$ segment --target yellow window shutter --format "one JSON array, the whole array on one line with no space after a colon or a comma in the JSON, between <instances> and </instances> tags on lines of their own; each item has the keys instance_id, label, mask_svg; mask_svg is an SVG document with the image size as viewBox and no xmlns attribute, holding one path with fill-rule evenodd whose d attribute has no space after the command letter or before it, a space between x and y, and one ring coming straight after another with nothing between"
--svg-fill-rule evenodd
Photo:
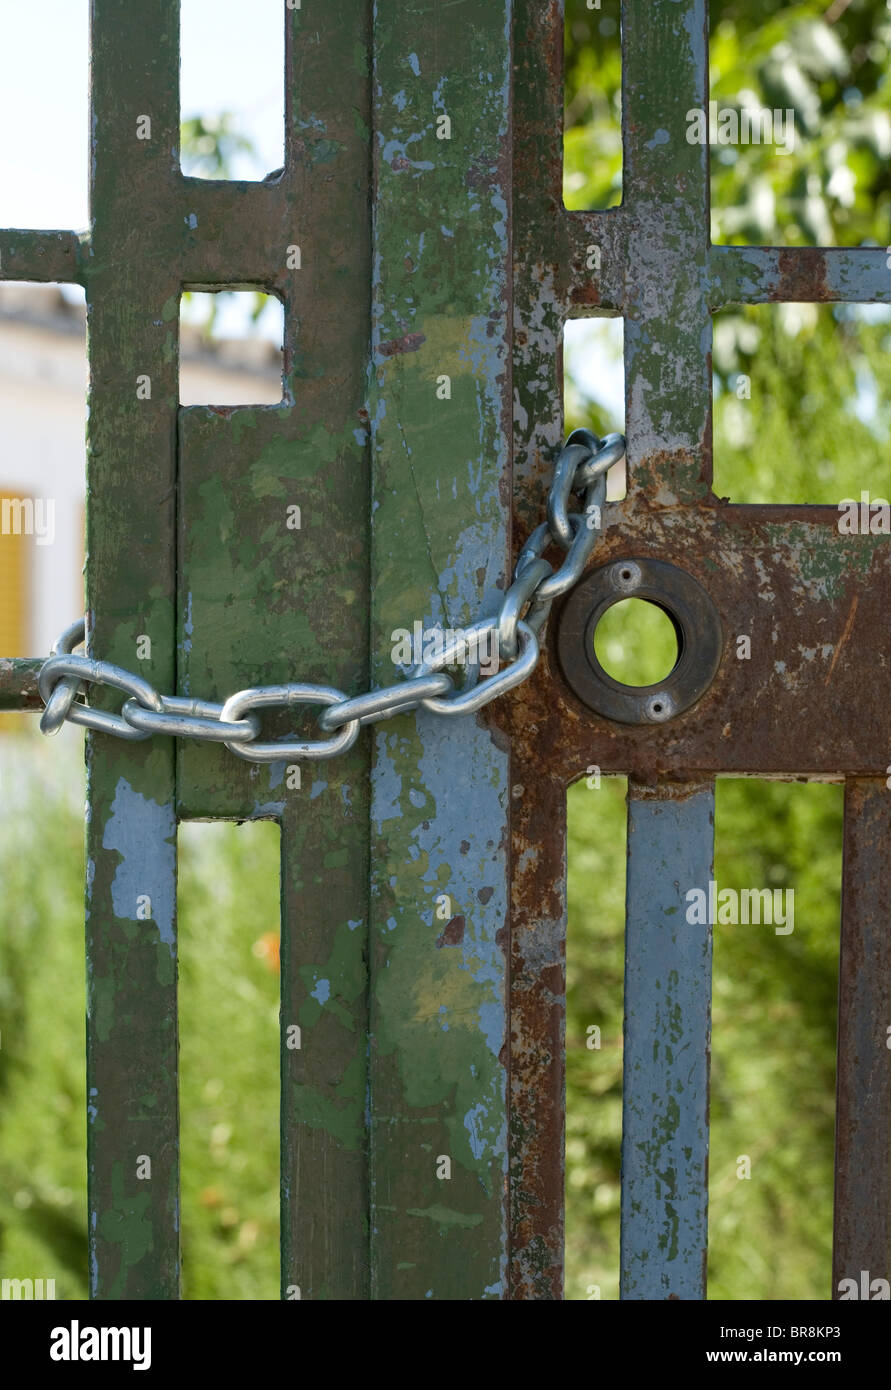
<instances>
[{"instance_id":1,"label":"yellow window shutter","mask_svg":"<svg viewBox=\"0 0 891 1390\"><path fill-rule=\"evenodd\" d=\"M6 657L28 656L32 653L25 651L27 624L27 549L28 537L22 533L16 534L12 525L10 509L2 505L4 501L18 496L9 490L0 488L0 654Z\"/></svg>"}]
</instances>

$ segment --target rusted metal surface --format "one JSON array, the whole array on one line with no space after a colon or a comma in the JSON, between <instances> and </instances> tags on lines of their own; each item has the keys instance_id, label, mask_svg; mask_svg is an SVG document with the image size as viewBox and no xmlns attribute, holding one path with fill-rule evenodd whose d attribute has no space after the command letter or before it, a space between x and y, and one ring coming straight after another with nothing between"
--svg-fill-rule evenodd
<instances>
[{"instance_id":1,"label":"rusted metal surface","mask_svg":"<svg viewBox=\"0 0 891 1390\"><path fill-rule=\"evenodd\" d=\"M517 704L509 698L492 710L493 723L512 730L510 1108L511 1297L524 1300L553 1299L562 1296L565 977L565 780L552 770L546 749L536 746L536 723L511 722ZM570 279L562 195L563 14L561 4L516 0L514 36L514 462L512 486L515 537L524 538L542 519L552 460L563 436L560 404L562 327ZM574 261L577 272L584 264L584 243L576 238ZM603 263L614 269L618 258ZM617 296L619 281L610 280Z\"/></svg>"},{"instance_id":2,"label":"rusted metal surface","mask_svg":"<svg viewBox=\"0 0 891 1390\"><path fill-rule=\"evenodd\" d=\"M41 283L54 282L84 283L88 264L89 245L88 238L80 236L72 231L39 231L4 229L2 233L2 258L0 262L0 280L21 280Z\"/></svg>"},{"instance_id":3,"label":"rusted metal surface","mask_svg":"<svg viewBox=\"0 0 891 1390\"><path fill-rule=\"evenodd\" d=\"M563 1146L564 1106L566 870L566 790L563 781L550 776L546 759L526 765L515 755L512 764L510 1055L510 1172L511 1240L510 1298L520 1300L554 1300L562 1297L563 1239Z\"/></svg>"},{"instance_id":4,"label":"rusted metal surface","mask_svg":"<svg viewBox=\"0 0 891 1390\"><path fill-rule=\"evenodd\" d=\"M561 206L562 5L518 0L515 33L515 531L522 536L541 519L541 495L561 432L561 346L567 317L624 315L629 496L605 509L605 533L589 568L637 554L668 562L688 572L705 588L718 609L726 641L715 683L692 709L663 726L635 728L600 720L567 690L552 650L560 612L550 624L550 649L530 682L505 700L492 717L511 738L515 763L548 767L514 805L513 857L512 1118L513 1285L519 1297L559 1297L562 1181L562 980L565 912L561 874L565 787L593 764L649 787L690 784L723 773L827 780L884 775L891 736L884 651L874 636L885 629L891 583L886 537L840 535L835 507L732 506L711 492L711 313L727 305L795 300L891 302L884 248L781 249L708 245L708 150L685 140L686 112L707 102L707 18L704 0L623 5L624 196L622 206L605 212L569 212ZM738 661L736 637L751 637L751 659ZM864 648L875 664L870 682L861 677Z\"/></svg>"},{"instance_id":5,"label":"rusted metal surface","mask_svg":"<svg viewBox=\"0 0 891 1390\"><path fill-rule=\"evenodd\" d=\"M42 664L41 660L0 658L0 710L37 712L43 709L43 703L37 689L37 675Z\"/></svg>"},{"instance_id":6,"label":"rusted metal surface","mask_svg":"<svg viewBox=\"0 0 891 1390\"><path fill-rule=\"evenodd\" d=\"M771 248L712 246L709 260L710 304L716 310L733 303L862 301L888 303L891 299L888 277L887 254L884 248L863 247L839 248Z\"/></svg>"},{"instance_id":7,"label":"rusted metal surface","mask_svg":"<svg viewBox=\"0 0 891 1390\"><path fill-rule=\"evenodd\" d=\"M876 776L888 765L889 711L882 675L890 660L873 639L882 628L891 578L891 554L883 536L839 536L836 509L825 507L749 507L722 505L651 509L641 495L606 508L606 533L595 564L641 554L671 562L697 579L716 604L725 634L724 656L713 684L693 708L661 727L633 728L599 719L568 691L552 649L528 684L511 697L510 727L521 740L524 728L535 726L537 747L568 782L594 762L606 772L629 773L642 782L727 773L840 780L843 775ZM869 646L877 678L863 682L862 653ZM736 637L751 637L751 659L738 660Z\"/></svg>"},{"instance_id":8,"label":"rusted metal surface","mask_svg":"<svg viewBox=\"0 0 891 1390\"><path fill-rule=\"evenodd\" d=\"M885 779L851 780L846 786L839 1000L836 1142L835 1228L832 1298L842 1296L841 1280L853 1280L857 1298L865 1298L880 1292L873 1280L891 1281L891 980L891 889L884 869L891 844L891 796Z\"/></svg>"}]
</instances>

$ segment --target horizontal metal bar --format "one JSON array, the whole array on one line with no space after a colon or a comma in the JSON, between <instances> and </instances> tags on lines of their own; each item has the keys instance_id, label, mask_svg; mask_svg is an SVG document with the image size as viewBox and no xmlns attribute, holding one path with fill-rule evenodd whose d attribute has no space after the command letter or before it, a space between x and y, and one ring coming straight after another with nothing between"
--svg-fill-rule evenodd
<instances>
[{"instance_id":1,"label":"horizontal metal bar","mask_svg":"<svg viewBox=\"0 0 891 1390\"><path fill-rule=\"evenodd\" d=\"M561 246L560 274L563 279L564 310L568 318L620 314L624 306L628 227L628 218L623 207L599 212L565 211L550 246Z\"/></svg>"},{"instance_id":2,"label":"horizontal metal bar","mask_svg":"<svg viewBox=\"0 0 891 1390\"><path fill-rule=\"evenodd\" d=\"M85 242L74 231L44 231L5 229L0 232L0 280L17 281L82 283L84 275L84 256Z\"/></svg>"},{"instance_id":3,"label":"horizontal metal bar","mask_svg":"<svg viewBox=\"0 0 891 1390\"><path fill-rule=\"evenodd\" d=\"M288 223L287 189L282 182L263 183L182 178L180 182L181 219L176 219L182 228L181 275L186 287L212 285L222 287L286 285L293 277L286 264L288 247L300 241ZM3 228L0 232L0 280L17 281L84 283L89 272L89 233ZM272 235L256 236L256 227L273 228Z\"/></svg>"},{"instance_id":4,"label":"horizontal metal bar","mask_svg":"<svg viewBox=\"0 0 891 1390\"><path fill-rule=\"evenodd\" d=\"M293 280L295 274L287 269L288 246L301 242L295 230L288 225L289 217L293 220L286 182L215 181L189 177L181 180L178 196L182 209L182 277L186 287L212 285L231 288L242 284L268 286Z\"/></svg>"},{"instance_id":5,"label":"horizontal metal bar","mask_svg":"<svg viewBox=\"0 0 891 1390\"><path fill-rule=\"evenodd\" d=\"M870 302L891 303L891 280L886 249L872 247L788 248L713 246L710 252L711 307L715 310L734 303L793 302Z\"/></svg>"},{"instance_id":6,"label":"horizontal metal bar","mask_svg":"<svg viewBox=\"0 0 891 1390\"><path fill-rule=\"evenodd\" d=\"M700 582L718 608L725 636L723 658L713 685L692 709L656 729L643 730L595 718L562 682L555 646L563 611L560 606L549 624L547 665L499 708L498 723L522 739L524 729L534 728L537 757L546 757L554 773L572 781L580 768L594 763L606 772L627 772L643 783L724 773L840 779L841 775L880 776L888 763L888 700L882 680L864 680L864 655L887 625L887 585L891 580L891 555L885 534L839 534L839 509L826 506L772 507L721 505L714 498L707 506L637 507L627 499L604 509L604 529L594 568L621 558L653 557L674 565ZM738 657L738 637L750 638L749 657Z\"/></svg>"},{"instance_id":7,"label":"horizontal metal bar","mask_svg":"<svg viewBox=\"0 0 891 1390\"><path fill-rule=\"evenodd\" d=\"M628 1300L704 1299L707 1234L708 1117L712 930L708 921L691 924L687 918L687 891L700 888L707 897L713 869L714 784L686 787L664 785L656 792L633 785L629 786L628 859L626 896L625 1021L622 1163L621 1297Z\"/></svg>"},{"instance_id":8,"label":"horizontal metal bar","mask_svg":"<svg viewBox=\"0 0 891 1390\"><path fill-rule=\"evenodd\" d=\"M16 659L0 658L0 711L40 712L45 707L37 689L37 676L41 667L44 663L43 659Z\"/></svg>"},{"instance_id":9,"label":"horizontal metal bar","mask_svg":"<svg viewBox=\"0 0 891 1390\"><path fill-rule=\"evenodd\" d=\"M709 252L710 305L713 311L735 304L777 302L868 302L891 303L891 281L885 248L779 248L712 246ZM629 215L623 207L603 212L566 212L553 244L565 246L563 304L567 318L622 313L624 308Z\"/></svg>"}]
</instances>

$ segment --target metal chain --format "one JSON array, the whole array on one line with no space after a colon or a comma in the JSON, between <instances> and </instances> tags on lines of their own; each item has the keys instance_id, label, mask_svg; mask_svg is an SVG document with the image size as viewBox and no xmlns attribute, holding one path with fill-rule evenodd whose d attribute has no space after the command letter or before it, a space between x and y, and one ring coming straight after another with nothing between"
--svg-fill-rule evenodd
<instances>
[{"instance_id":1,"label":"metal chain","mask_svg":"<svg viewBox=\"0 0 891 1390\"><path fill-rule=\"evenodd\" d=\"M624 456L625 440L619 433L600 438L583 428L572 432L558 456L547 504L547 520L537 527L521 551L496 615L478 620L455 634L429 659L416 663L401 682L351 698L330 686L297 683L251 688L235 693L224 704L159 694L146 680L118 666L76 652L85 642L85 620L78 620L61 635L39 673L38 688L46 706L39 725L43 734L55 734L65 721L130 740L143 740L157 734L223 743L234 755L257 764L288 759L322 760L347 751L355 743L361 727L420 707L444 716L470 715L526 679L539 661L539 639L554 599L576 585L596 544L605 500L607 470ZM309 741L261 742L258 709L304 705L324 706L317 722L327 738ZM119 715L93 708L82 698L90 684L116 688L126 696ZM497 640L499 670L481 680L480 650ZM554 543L567 553L557 571L542 555ZM446 667L466 666L465 682L458 690ZM581 510L569 510L573 495L581 500Z\"/></svg>"}]
</instances>

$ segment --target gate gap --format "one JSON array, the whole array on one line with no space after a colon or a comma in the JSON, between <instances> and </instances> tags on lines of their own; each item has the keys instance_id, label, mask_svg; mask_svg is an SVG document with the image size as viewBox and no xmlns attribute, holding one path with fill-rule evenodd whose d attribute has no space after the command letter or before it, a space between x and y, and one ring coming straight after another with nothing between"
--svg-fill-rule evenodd
<instances>
[{"instance_id":1,"label":"gate gap","mask_svg":"<svg viewBox=\"0 0 891 1390\"><path fill-rule=\"evenodd\" d=\"M184 175L219 180L260 180L284 166L284 15L281 0L252 0L248 7L240 0L215 0L210 14L206 0L181 0L181 167Z\"/></svg>"},{"instance_id":2,"label":"gate gap","mask_svg":"<svg viewBox=\"0 0 891 1390\"><path fill-rule=\"evenodd\" d=\"M257 821L235 824L226 822L183 822L179 831L179 1008L183 1297L192 1300L274 1300L279 1298L279 1207L280 1135L279 1025L280 831L275 822Z\"/></svg>"},{"instance_id":3,"label":"gate gap","mask_svg":"<svg viewBox=\"0 0 891 1390\"><path fill-rule=\"evenodd\" d=\"M277 297L259 290L187 290L181 299L180 358L180 404L185 405L244 405L281 404L283 397L283 362L284 306Z\"/></svg>"},{"instance_id":4,"label":"gate gap","mask_svg":"<svg viewBox=\"0 0 891 1390\"><path fill-rule=\"evenodd\" d=\"M621 9L620 0L565 0L564 57L563 189L565 206L572 210L601 210L621 204L623 187Z\"/></svg>"},{"instance_id":5,"label":"gate gap","mask_svg":"<svg viewBox=\"0 0 891 1390\"><path fill-rule=\"evenodd\" d=\"M627 778L601 775L593 766L567 791L568 918L566 952L567 988L566 1052L566 1280L565 1297L570 1300L617 1299L619 1294L624 974L624 936L627 828Z\"/></svg>"},{"instance_id":6,"label":"gate gap","mask_svg":"<svg viewBox=\"0 0 891 1390\"><path fill-rule=\"evenodd\" d=\"M710 5L710 111L693 108L688 114L688 139L710 145L712 241L745 245L886 245L891 237L891 181L887 173L891 146L891 121L887 109L887 81L891 58L891 15L882 0L853 5L844 0L814 8L772 0L724 0Z\"/></svg>"},{"instance_id":7,"label":"gate gap","mask_svg":"<svg viewBox=\"0 0 891 1390\"><path fill-rule=\"evenodd\" d=\"M81 229L88 224L88 146L89 0L44 0L38 5L8 3L3 6L3 43L0 52L0 128L5 134L0 146L0 226L39 229Z\"/></svg>"},{"instance_id":8,"label":"gate gap","mask_svg":"<svg viewBox=\"0 0 891 1390\"><path fill-rule=\"evenodd\" d=\"M775 303L735 307L714 315L713 374L714 464L713 489L716 495L740 503L827 503L839 506L839 526L863 531L860 504L866 493L865 529L877 534L891 533L891 305Z\"/></svg>"},{"instance_id":9,"label":"gate gap","mask_svg":"<svg viewBox=\"0 0 891 1390\"><path fill-rule=\"evenodd\" d=\"M82 732L69 725L52 741L38 735L36 715L11 715L0 740L0 882L3 886L2 929L0 933L0 1280L31 1281L0 1290L0 1298L87 1299L86 1097L84 919L84 809L85 782Z\"/></svg>"},{"instance_id":10,"label":"gate gap","mask_svg":"<svg viewBox=\"0 0 891 1390\"><path fill-rule=\"evenodd\" d=\"M625 400L624 343L624 321L620 318L587 317L567 320L564 330L563 345L564 417L566 435L578 428L584 427L601 436L611 432L624 432ZM625 459L613 465L607 474L607 501L621 500L626 494Z\"/></svg>"},{"instance_id":11,"label":"gate gap","mask_svg":"<svg viewBox=\"0 0 891 1390\"><path fill-rule=\"evenodd\" d=\"M34 657L47 654L58 635L83 611L84 514L86 477L85 450L87 369L85 296L81 287L23 282L0 284L0 442L0 650L5 657ZM37 726L30 716L0 715L0 729Z\"/></svg>"},{"instance_id":12,"label":"gate gap","mask_svg":"<svg viewBox=\"0 0 891 1390\"><path fill-rule=\"evenodd\" d=\"M709 1203L709 1299L826 1300L831 1286L836 1051L843 791L842 786L724 778L716 783L716 915L741 919L714 925ZM742 923L745 889L770 890L772 911L778 904L787 922L763 925L767 898L760 899L761 925Z\"/></svg>"}]
</instances>

